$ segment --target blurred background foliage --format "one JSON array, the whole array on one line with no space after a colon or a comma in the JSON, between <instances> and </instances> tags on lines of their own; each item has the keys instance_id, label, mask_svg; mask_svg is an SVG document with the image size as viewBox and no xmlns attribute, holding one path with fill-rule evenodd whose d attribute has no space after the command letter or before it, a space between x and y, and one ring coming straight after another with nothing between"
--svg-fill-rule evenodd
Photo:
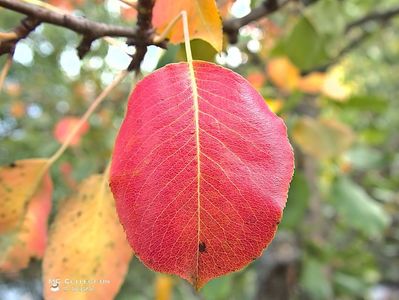
<instances>
[{"instance_id":1,"label":"blurred background foliage","mask_svg":"<svg viewBox=\"0 0 399 300\"><path fill-rule=\"evenodd\" d=\"M268 18L242 28L237 45L225 45L225 52L216 56L209 44L201 41L192 41L194 57L225 65L246 77L259 91L273 110L285 120L296 155L296 169L283 219L275 240L261 257L244 270L212 281L198 295L181 279L153 273L134 258L117 299L370 299L374 300L399 299L399 85L399 17L368 22L349 29L347 24L367 14L397 7L398 0L330 0L308 1L294 1ZM74 51L80 40L74 32L48 25L43 25L17 46L12 67L0 96L0 164L7 164L15 160L30 157L49 157L59 146L54 131L57 123L65 117L82 115L90 103L111 80L115 74L129 64L129 55L135 49L108 45L105 41L95 43L93 49L81 62ZM72 193L78 183L91 174L103 171L109 159L116 134L124 114L125 104L135 80L129 79L119 86L90 119L88 131L77 145L70 148L52 170L55 189L53 210L57 211L57 202ZM73 1L52 0L51 3L92 19L115 24L135 25L135 14L117 1L88 0ZM40 299L40 266L35 260L18 278L0 278L0 299ZM170 46L166 51L151 46L143 64L144 75L168 63L185 59L182 46ZM217 1L223 18L244 16L259 0ZM17 25L22 16L0 8L0 31L7 31ZM6 57L0 57L0 67L4 64Z\"/></svg>"}]
</instances>

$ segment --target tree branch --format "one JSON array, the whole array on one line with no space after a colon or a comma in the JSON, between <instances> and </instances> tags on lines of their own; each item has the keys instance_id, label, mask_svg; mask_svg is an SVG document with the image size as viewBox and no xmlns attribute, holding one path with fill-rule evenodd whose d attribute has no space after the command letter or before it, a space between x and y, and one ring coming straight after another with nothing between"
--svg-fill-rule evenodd
<instances>
[{"instance_id":1,"label":"tree branch","mask_svg":"<svg viewBox=\"0 0 399 300\"><path fill-rule=\"evenodd\" d=\"M264 0L261 5L253 9L250 13L243 17L239 18L234 18L227 20L223 22L223 28L224 32L228 37L231 44L237 43L239 30L242 27L260 19L266 16L271 14L286 5L291 0L282 0L280 4L278 0Z\"/></svg>"},{"instance_id":2,"label":"tree branch","mask_svg":"<svg viewBox=\"0 0 399 300\"><path fill-rule=\"evenodd\" d=\"M41 22L37 19L29 16L29 17L24 18L18 26L14 28L13 32L15 33L16 37L17 38L7 40L0 43L0 56L7 53L11 55L12 56L14 52L16 43L20 40L28 36Z\"/></svg>"},{"instance_id":3,"label":"tree branch","mask_svg":"<svg viewBox=\"0 0 399 300\"><path fill-rule=\"evenodd\" d=\"M301 73L304 75L308 74L314 71L325 72L327 69L341 61L344 56L364 43L373 33L373 31L367 30L363 27L368 23L373 22L379 22L383 26L394 18L399 16L399 7L395 7L382 12L373 12L363 17L348 24L345 29L345 34L348 34L356 28L361 28L362 32L348 42L346 46L339 51L339 53L326 64L311 70L307 70Z\"/></svg>"},{"instance_id":4,"label":"tree branch","mask_svg":"<svg viewBox=\"0 0 399 300\"><path fill-rule=\"evenodd\" d=\"M126 27L114 25L110 25L99 22L92 21L85 18L68 14L64 14L49 10L36 5L14 0L0 0L0 6L16 12L18 12L39 20L44 23L47 23L63 27L84 35L91 36L94 38L98 38L106 36L134 38L136 33L134 29Z\"/></svg>"},{"instance_id":5,"label":"tree branch","mask_svg":"<svg viewBox=\"0 0 399 300\"><path fill-rule=\"evenodd\" d=\"M84 36L77 49L79 57L82 58L90 51L91 45L95 40L106 36L113 37L122 37L127 38L127 45L136 45L136 52L128 69L138 71L141 63L147 51L147 45L156 45L163 48L167 47L167 41L154 42L155 32L152 26L152 9L156 0L139 0L137 4L138 15L137 20L137 26L134 28L107 24L94 21L81 17L50 10L36 5L14 0L0 0L0 6L13 11L26 15L28 19L24 19L19 26L13 30L17 33L18 38L4 42L0 44L0 55L7 53L12 54L18 41L26 37L41 23L47 23L66 28ZM279 0L264 0L260 6L254 9L247 15L241 18L234 18L227 20L223 23L223 30L229 37L231 43L237 42L239 28L264 17L276 11L291 0L283 0L279 5ZM23 33L19 30L24 27Z\"/></svg>"},{"instance_id":6,"label":"tree branch","mask_svg":"<svg viewBox=\"0 0 399 300\"><path fill-rule=\"evenodd\" d=\"M357 27L360 27L369 22L375 21L379 22L383 22L383 23L390 19L399 15L399 6L382 12L373 12L363 17L348 24L346 28L346 32L348 32Z\"/></svg>"},{"instance_id":7,"label":"tree branch","mask_svg":"<svg viewBox=\"0 0 399 300\"><path fill-rule=\"evenodd\" d=\"M153 43L155 31L152 25L152 10L156 0L138 0L138 7L137 26L135 32L135 39L131 38L127 40L128 45L136 45L136 51L134 55L131 63L128 68L129 71L135 70L136 72L140 70L141 61L142 62L147 51L147 46Z\"/></svg>"}]
</instances>

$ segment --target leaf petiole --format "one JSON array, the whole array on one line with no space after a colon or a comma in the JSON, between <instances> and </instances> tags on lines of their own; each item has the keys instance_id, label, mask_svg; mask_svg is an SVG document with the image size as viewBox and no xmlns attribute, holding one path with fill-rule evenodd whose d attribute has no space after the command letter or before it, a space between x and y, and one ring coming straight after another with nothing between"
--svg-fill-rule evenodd
<instances>
[{"instance_id":1,"label":"leaf petiole","mask_svg":"<svg viewBox=\"0 0 399 300\"><path fill-rule=\"evenodd\" d=\"M70 144L73 138L78 132L83 125L88 119L99 105L109 94L113 89L130 73L125 70L118 74L112 83L96 98L82 117L79 121L79 123L74 127L61 146L49 159L47 165L48 168L62 155Z\"/></svg>"},{"instance_id":2,"label":"leaf petiole","mask_svg":"<svg viewBox=\"0 0 399 300\"><path fill-rule=\"evenodd\" d=\"M11 67L12 63L12 55L9 55L9 56L6 61L4 66L0 74L0 92L1 92L5 79Z\"/></svg>"},{"instance_id":3,"label":"leaf petiole","mask_svg":"<svg viewBox=\"0 0 399 300\"><path fill-rule=\"evenodd\" d=\"M182 16L183 11L173 18L164 30L159 36L154 37L153 43L159 43L165 40L173 28L175 26Z\"/></svg>"}]
</instances>

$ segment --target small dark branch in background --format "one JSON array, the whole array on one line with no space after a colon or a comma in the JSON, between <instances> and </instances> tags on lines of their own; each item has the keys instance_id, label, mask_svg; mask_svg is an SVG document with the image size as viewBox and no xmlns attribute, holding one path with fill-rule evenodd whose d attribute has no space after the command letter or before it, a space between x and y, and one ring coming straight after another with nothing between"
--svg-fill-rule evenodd
<instances>
[{"instance_id":1,"label":"small dark branch in background","mask_svg":"<svg viewBox=\"0 0 399 300\"><path fill-rule=\"evenodd\" d=\"M84 35L81 42L77 48L79 58L82 59L83 59L86 54L90 51L92 43L93 43L96 38L93 37L89 35Z\"/></svg>"},{"instance_id":2,"label":"small dark branch in background","mask_svg":"<svg viewBox=\"0 0 399 300\"><path fill-rule=\"evenodd\" d=\"M312 72L326 72L330 67L339 63L345 56L347 54L358 47L369 38L372 34L371 32L367 31L362 31L364 32L357 37L353 39L343 48L339 51L339 53L326 64L312 69L311 70L307 70L302 72L302 75L306 75Z\"/></svg>"},{"instance_id":3,"label":"small dark branch in background","mask_svg":"<svg viewBox=\"0 0 399 300\"><path fill-rule=\"evenodd\" d=\"M392 18L399 15L399 7L394 7L394 8L381 12L374 12L350 23L348 24L346 28L346 32L348 32L355 28L360 27L367 23L374 21L381 22L383 23Z\"/></svg>"},{"instance_id":4,"label":"small dark branch in background","mask_svg":"<svg viewBox=\"0 0 399 300\"><path fill-rule=\"evenodd\" d=\"M154 38L155 31L152 25L152 10L156 0L139 0L137 4L137 9L138 13L137 20L137 25L135 31L135 39L128 39L127 42L128 45L136 45L136 51L128 68L129 71L139 71L141 63L143 60L147 51L147 46L151 44Z\"/></svg>"},{"instance_id":5,"label":"small dark branch in background","mask_svg":"<svg viewBox=\"0 0 399 300\"><path fill-rule=\"evenodd\" d=\"M291 0L286 0L281 2L280 4L278 0L264 0L262 4L252 10L250 13L243 17L239 18L234 18L227 20L223 22L223 28L224 32L228 37L229 43L233 44L237 43L239 30L242 27L250 23L258 20L278 10L288 3Z\"/></svg>"},{"instance_id":6,"label":"small dark branch in background","mask_svg":"<svg viewBox=\"0 0 399 300\"><path fill-rule=\"evenodd\" d=\"M92 21L85 18L56 12L35 5L13 0L0 0L0 6L13 11L18 12L39 20L44 23L47 23L67 28L80 34L98 38L106 36L117 37L128 37L135 38L135 29L121 26L104 24L104 23Z\"/></svg>"},{"instance_id":7,"label":"small dark branch in background","mask_svg":"<svg viewBox=\"0 0 399 300\"><path fill-rule=\"evenodd\" d=\"M18 38L13 40L3 41L0 45L0 55L8 53L12 54L18 41L26 37L41 23L47 23L66 28L82 35L82 40L77 49L79 57L83 58L90 50L92 42L98 39L106 36L113 37L122 37L127 39L127 44L136 46L136 53L133 55L129 70L138 71L147 51L147 46L155 45L166 49L168 41L163 41L158 43L154 43L155 33L151 23L152 17L152 9L156 0L139 0L137 5L138 13L137 25L135 28L113 25L92 21L85 18L56 12L31 4L15 0L0 0L0 7L24 14L28 17L13 31L17 33ZM230 43L236 43L238 39L239 28L261 19L280 9L291 0L264 0L261 4L244 17L228 19L223 22L223 30L227 34ZM399 6L382 12L373 12L349 24L344 32L349 33L355 28L362 27L372 21L384 24L394 17L399 15ZM360 35L349 43L337 56L332 63L336 63L339 59L366 39L369 34L363 29L366 34ZM331 64L327 66L322 66L318 69L328 68Z\"/></svg>"},{"instance_id":8,"label":"small dark branch in background","mask_svg":"<svg viewBox=\"0 0 399 300\"><path fill-rule=\"evenodd\" d=\"M374 32L375 31L366 29L366 25L371 22L376 22L383 26L385 26L394 18L399 16L399 6L382 12L374 12L348 24L345 29L345 34L348 35L355 29L360 29L362 33L358 33L356 37L349 41L347 45L339 51L339 53L326 64L313 69L302 72L302 76L308 74L314 71L325 72L329 68L334 65L340 62L342 58L353 50L360 46L370 37L371 37Z\"/></svg>"},{"instance_id":9,"label":"small dark branch in background","mask_svg":"<svg viewBox=\"0 0 399 300\"><path fill-rule=\"evenodd\" d=\"M13 32L15 32L17 36L17 38L0 43L0 55L7 54L13 55L15 48L15 47L19 40L23 39L29 35L41 22L37 19L33 17L25 17L18 26L14 28Z\"/></svg>"}]
</instances>

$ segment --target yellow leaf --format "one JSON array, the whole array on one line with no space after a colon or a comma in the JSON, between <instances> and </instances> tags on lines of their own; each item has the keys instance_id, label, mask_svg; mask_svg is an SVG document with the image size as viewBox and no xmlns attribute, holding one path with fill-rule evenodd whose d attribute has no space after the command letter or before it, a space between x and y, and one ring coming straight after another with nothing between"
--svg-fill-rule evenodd
<instances>
[{"instance_id":1,"label":"yellow leaf","mask_svg":"<svg viewBox=\"0 0 399 300\"><path fill-rule=\"evenodd\" d=\"M52 182L50 176L46 173L36 193L31 199L27 205L27 211L23 219L22 225L9 232L0 235L0 272L10 275L14 274L22 269L27 267L32 257L39 258L43 258L47 240L47 229L48 217L51 209L52 187Z\"/></svg>"},{"instance_id":2,"label":"yellow leaf","mask_svg":"<svg viewBox=\"0 0 399 300\"><path fill-rule=\"evenodd\" d=\"M193 39L202 39L206 41L214 47L219 52L222 50L223 36L221 19L217 10L216 1L212 0L195 0L191 1L181 0L156 0L153 12L153 17L152 22L157 31L158 34L161 34L173 19L177 16L184 10L187 12L188 18L190 38ZM184 41L183 28L182 23L180 20L172 29L168 37L172 43L180 43Z\"/></svg>"},{"instance_id":3,"label":"yellow leaf","mask_svg":"<svg viewBox=\"0 0 399 300\"><path fill-rule=\"evenodd\" d=\"M345 101L354 91L354 87L344 82L345 75L343 66L338 65L330 70L327 74L324 82L322 88L322 93L327 96L333 100L340 101Z\"/></svg>"},{"instance_id":4,"label":"yellow leaf","mask_svg":"<svg viewBox=\"0 0 399 300\"><path fill-rule=\"evenodd\" d=\"M313 94L317 94L321 92L322 91L325 80L325 74L320 72L313 72L301 78L300 79L298 85L298 89L306 93Z\"/></svg>"},{"instance_id":5,"label":"yellow leaf","mask_svg":"<svg viewBox=\"0 0 399 300\"><path fill-rule=\"evenodd\" d=\"M155 281L155 300L170 300L172 297L173 280L171 276L162 274L157 274Z\"/></svg>"},{"instance_id":6,"label":"yellow leaf","mask_svg":"<svg viewBox=\"0 0 399 300\"><path fill-rule=\"evenodd\" d=\"M338 155L342 153L350 147L354 139L354 135L350 127L346 126L346 125L335 120L319 120L308 117L304 117L295 124L292 134L294 140L306 154L322 159L330 158Z\"/></svg>"},{"instance_id":7,"label":"yellow leaf","mask_svg":"<svg viewBox=\"0 0 399 300\"><path fill-rule=\"evenodd\" d=\"M132 251L126 240L124 232L117 217L113 198L104 176L94 175L87 179L79 186L77 194L68 199L61 204L50 232L49 240L43 263L43 287L45 299L102 299L106 300L114 298L124 279L132 255Z\"/></svg>"},{"instance_id":8,"label":"yellow leaf","mask_svg":"<svg viewBox=\"0 0 399 300\"><path fill-rule=\"evenodd\" d=\"M269 107L272 112L277 113L282 109L283 105L283 101L280 99L265 99L265 100Z\"/></svg>"},{"instance_id":9,"label":"yellow leaf","mask_svg":"<svg viewBox=\"0 0 399 300\"><path fill-rule=\"evenodd\" d=\"M0 167L0 235L16 228L22 223L29 202L37 190L39 186L47 168L47 159L28 159L17 161L7 166Z\"/></svg>"},{"instance_id":10,"label":"yellow leaf","mask_svg":"<svg viewBox=\"0 0 399 300\"><path fill-rule=\"evenodd\" d=\"M267 66L267 71L270 78L273 83L279 88L286 91L291 91L295 89L298 85L300 78L300 72L298 68L286 57L277 57L279 58L274 58L270 60Z\"/></svg>"}]
</instances>

